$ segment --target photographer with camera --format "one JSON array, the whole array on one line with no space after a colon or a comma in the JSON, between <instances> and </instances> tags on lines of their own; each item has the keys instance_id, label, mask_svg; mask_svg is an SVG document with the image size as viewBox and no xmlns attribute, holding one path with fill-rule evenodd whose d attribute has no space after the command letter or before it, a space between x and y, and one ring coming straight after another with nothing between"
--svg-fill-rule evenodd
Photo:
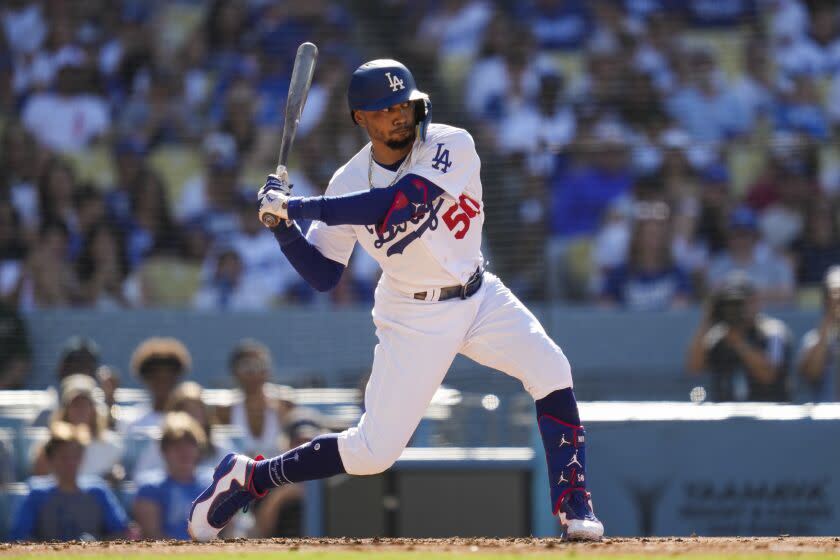
<instances>
[{"instance_id":1,"label":"photographer with camera","mask_svg":"<svg viewBox=\"0 0 840 560\"><path fill-rule=\"evenodd\" d=\"M690 344L687 357L687 368L690 373L698 375L708 371L711 375L710 401L765 401L776 402L789 400L788 391L788 377L791 349L791 333L783 321L758 313L758 299L754 286L747 276L740 273L732 273L714 294L701 322Z\"/></svg>"},{"instance_id":2,"label":"photographer with camera","mask_svg":"<svg viewBox=\"0 0 840 560\"><path fill-rule=\"evenodd\" d=\"M823 303L824 313L819 327L812 329L803 336L797 367L800 374L807 383L807 387L811 390L810 397L816 402L825 402L840 401L840 265L834 265L827 270L823 282Z\"/></svg>"}]
</instances>

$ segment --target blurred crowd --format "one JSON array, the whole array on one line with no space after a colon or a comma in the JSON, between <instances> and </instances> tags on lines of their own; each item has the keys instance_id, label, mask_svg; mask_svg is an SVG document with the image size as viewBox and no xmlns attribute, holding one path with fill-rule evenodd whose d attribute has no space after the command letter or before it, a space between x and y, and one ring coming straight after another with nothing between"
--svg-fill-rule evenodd
<instances>
[{"instance_id":1,"label":"blurred crowd","mask_svg":"<svg viewBox=\"0 0 840 560\"><path fill-rule=\"evenodd\" d=\"M208 309L260 309L286 301L340 304L369 301L379 270L359 251L336 292L317 296L303 285L254 216L254 192L274 166L294 51L304 39L318 43L320 58L290 164L296 193L322 193L332 173L364 144L364 133L347 119L346 85L353 68L369 58L394 57L405 62L434 101L434 119L468 128L482 156L486 211L486 257L521 297L591 302L654 311L701 301L733 270L748 273L764 303L815 303L815 289L830 263L840 262L837 201L840 190L840 152L835 139L840 115L840 6L832 0L592 0L442 0L421 3L395 0L345 4L337 1L275 2L264 0L88 1L10 0L3 3L0 42L0 298L21 310L55 306L131 307L174 306Z\"/></svg>"},{"instance_id":2,"label":"blurred crowd","mask_svg":"<svg viewBox=\"0 0 840 560\"><path fill-rule=\"evenodd\" d=\"M144 395L131 402L116 399L120 378L111 367L101 364L99 346L90 338L74 337L66 341L57 364L55 385L47 391L55 401L37 414L16 442L0 441L0 476L3 484L25 478L30 492L10 508L5 497L0 517L8 517L5 534L8 540L98 540L115 537L188 539L186 520L192 500L210 483L213 469L227 453L235 452L272 457L301 444L328 430L341 428L314 409L295 405L281 387L272 383L273 365L269 349L256 340L244 339L230 352L228 369L236 388L230 401L210 405L201 385L185 378L191 372L191 355L185 345L175 338L155 337L140 342L131 358L131 371L145 387ZM251 513L227 532L227 536L301 536L303 485L275 489Z\"/></svg>"},{"instance_id":3,"label":"blurred crowd","mask_svg":"<svg viewBox=\"0 0 840 560\"><path fill-rule=\"evenodd\" d=\"M56 307L123 308L176 307L206 310L262 310L286 302L335 306L369 302L380 271L371 258L357 250L336 291L317 295L302 282L256 217L255 191L275 165L295 48L303 41L315 41L321 52L289 166L296 194L322 194L334 171L363 146L367 137L349 119L345 92L352 69L371 58L396 58L407 64L432 100L434 120L468 128L481 155L486 215L484 252L495 269L522 299L568 301L653 311L706 302L706 311L687 350L686 371L709 374L708 400L788 401L794 377L819 401L840 401L840 268L840 177L840 4L835 0L378 0L373 2L238 0L4 0L0 13L0 390L24 387L33 361L22 311ZM33 426L49 429L23 474L36 476L9 538L41 540L117 536L186 538L186 508L206 482L207 471L227 450L274 455L333 426L271 392L271 354L257 341L245 341L233 351L228 365L242 398L228 405L208 406L199 384L183 380L191 365L190 353L179 340L156 338L141 343L130 362L148 397L128 409L116 401L117 375L99 363L97 345L86 339L69 340L57 367L54 405L37 416ZM280 536L300 530L300 489L292 485L274 491L236 534ZM798 342L784 323L760 312L766 304L823 307L819 323ZM4 483L21 477L12 454L0 447L0 477ZM65 518L47 515L61 499ZM225 439L231 425L242 438Z\"/></svg>"},{"instance_id":4,"label":"blurred crowd","mask_svg":"<svg viewBox=\"0 0 840 560\"><path fill-rule=\"evenodd\" d=\"M340 160L359 147L359 132L346 125L343 79L363 59L350 45L354 19L334 2L291 3L230 1L125 1L115 2L11 1L2 6L3 35L0 50L0 114L4 123L0 156L0 298L23 310L59 306L86 306L104 309L155 306L190 306L200 309L261 309L283 300L309 301L314 297L284 259L271 234L256 221L255 191L276 162L288 83L297 44L308 38L317 38L321 51L317 81L311 90L295 148L292 176L298 194L321 193ZM337 304L372 297L373 267L369 260L356 265L332 298ZM337 122L343 123L343 135L334 135Z\"/></svg>"}]
</instances>

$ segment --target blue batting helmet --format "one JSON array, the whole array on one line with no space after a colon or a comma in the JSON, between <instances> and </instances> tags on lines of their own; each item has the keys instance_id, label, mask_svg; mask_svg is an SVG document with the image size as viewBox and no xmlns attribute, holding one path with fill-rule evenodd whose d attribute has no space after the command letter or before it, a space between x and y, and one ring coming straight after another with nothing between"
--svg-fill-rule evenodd
<instances>
[{"instance_id":1,"label":"blue batting helmet","mask_svg":"<svg viewBox=\"0 0 840 560\"><path fill-rule=\"evenodd\" d=\"M348 91L348 100L351 116L356 125L353 111L358 110L375 111L408 101L415 101L417 123L420 127L421 139L425 139L426 129L431 119L431 103L428 95L418 90L413 76L406 66L396 60L386 59L378 59L367 62L356 69L352 75Z\"/></svg>"}]
</instances>

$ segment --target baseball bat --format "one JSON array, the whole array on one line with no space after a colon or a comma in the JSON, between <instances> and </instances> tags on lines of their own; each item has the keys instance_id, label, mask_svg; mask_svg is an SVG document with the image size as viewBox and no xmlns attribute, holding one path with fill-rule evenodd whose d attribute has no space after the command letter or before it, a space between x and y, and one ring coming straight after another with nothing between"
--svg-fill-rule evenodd
<instances>
[{"instance_id":1,"label":"baseball bat","mask_svg":"<svg viewBox=\"0 0 840 560\"><path fill-rule=\"evenodd\" d=\"M318 53L318 49L316 45L310 42L304 42L298 48L292 72L286 104L284 121L277 167L277 173L286 165L311 84ZM265 214L262 219L263 223L270 228L279 225L279 219L270 214Z\"/></svg>"}]
</instances>

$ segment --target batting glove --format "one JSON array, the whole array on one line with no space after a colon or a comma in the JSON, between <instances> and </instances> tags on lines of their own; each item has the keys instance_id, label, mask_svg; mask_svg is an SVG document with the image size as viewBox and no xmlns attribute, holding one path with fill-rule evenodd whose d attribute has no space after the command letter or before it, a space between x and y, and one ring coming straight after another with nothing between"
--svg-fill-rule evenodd
<instances>
[{"instance_id":1,"label":"batting glove","mask_svg":"<svg viewBox=\"0 0 840 560\"><path fill-rule=\"evenodd\" d=\"M288 220L288 207L289 195L277 189L268 189L259 197L259 217L261 222L265 223L263 218L266 214L270 214L281 220Z\"/></svg>"},{"instance_id":2,"label":"batting glove","mask_svg":"<svg viewBox=\"0 0 840 560\"><path fill-rule=\"evenodd\" d=\"M267 176L266 183L261 188L258 193L258 197L262 197L267 192L273 190L278 190L286 195L290 195L292 186L289 180L288 172L285 166L278 166L275 173Z\"/></svg>"}]
</instances>

